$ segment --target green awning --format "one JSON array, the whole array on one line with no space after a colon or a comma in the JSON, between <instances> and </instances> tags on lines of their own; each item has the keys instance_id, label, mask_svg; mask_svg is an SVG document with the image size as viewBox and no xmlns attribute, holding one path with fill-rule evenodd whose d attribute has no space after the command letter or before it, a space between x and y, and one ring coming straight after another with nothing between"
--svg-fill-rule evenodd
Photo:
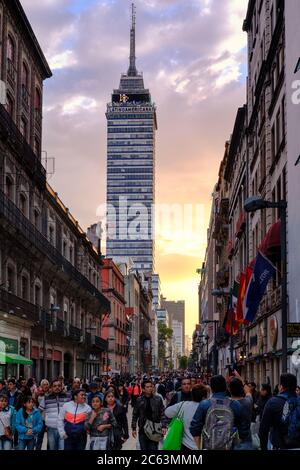
<instances>
[{"instance_id":1,"label":"green awning","mask_svg":"<svg viewBox=\"0 0 300 470\"><path fill-rule=\"evenodd\" d=\"M32 365L33 361L22 356L18 354L0 352L0 363L5 364L15 364Z\"/></svg>"}]
</instances>

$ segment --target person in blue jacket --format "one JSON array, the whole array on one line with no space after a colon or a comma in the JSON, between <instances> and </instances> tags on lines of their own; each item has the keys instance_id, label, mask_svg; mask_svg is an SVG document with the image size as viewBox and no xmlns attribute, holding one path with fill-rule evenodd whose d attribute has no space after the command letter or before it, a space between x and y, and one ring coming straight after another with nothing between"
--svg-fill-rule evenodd
<instances>
[{"instance_id":1,"label":"person in blue jacket","mask_svg":"<svg viewBox=\"0 0 300 470\"><path fill-rule=\"evenodd\" d=\"M32 397L28 397L24 399L23 407L17 412L16 419L16 428L18 432L19 436L18 447L19 450L34 450L38 434L40 433L43 426L42 416L39 410L34 407L34 401Z\"/></svg>"},{"instance_id":2,"label":"person in blue jacket","mask_svg":"<svg viewBox=\"0 0 300 470\"><path fill-rule=\"evenodd\" d=\"M190 426L190 432L199 448L200 448L201 438L203 427L204 427L207 413L212 403L210 399L200 402ZM230 400L230 407L233 413L234 419L234 424L238 432L240 439L243 440L248 436L249 431L248 422L244 418L241 404L238 401ZM221 404L227 398L227 386L225 378L220 375L212 377L210 385L212 393L212 399L217 399Z\"/></svg>"}]
</instances>

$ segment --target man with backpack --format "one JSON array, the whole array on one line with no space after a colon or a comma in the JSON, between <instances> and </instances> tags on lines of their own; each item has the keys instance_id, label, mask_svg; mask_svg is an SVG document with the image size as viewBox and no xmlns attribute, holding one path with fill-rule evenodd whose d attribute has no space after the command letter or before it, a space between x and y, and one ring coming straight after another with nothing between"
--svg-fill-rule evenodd
<instances>
[{"instance_id":1,"label":"man with backpack","mask_svg":"<svg viewBox=\"0 0 300 470\"><path fill-rule=\"evenodd\" d=\"M239 439L245 439L249 432L248 424L243 417L242 407L240 403L229 398L226 393L227 388L225 378L220 375L212 377L210 385L212 392L212 398L202 401L199 405L190 426L190 431L195 441L198 448L210 450L230 450L234 448L234 443Z\"/></svg>"},{"instance_id":2,"label":"man with backpack","mask_svg":"<svg viewBox=\"0 0 300 470\"><path fill-rule=\"evenodd\" d=\"M291 449L300 447L300 397L296 395L297 381L296 376L290 373L286 373L281 375L278 395L271 398L266 404L264 409L260 426L259 434L262 450L267 450L268 446L268 442L269 432L271 432L271 442L274 449Z\"/></svg>"},{"instance_id":3,"label":"man with backpack","mask_svg":"<svg viewBox=\"0 0 300 470\"><path fill-rule=\"evenodd\" d=\"M182 378L180 390L177 391L173 396L167 407L172 406L183 401L192 401L192 397L191 388L192 390L191 383L191 379L189 378L183 377L185 378Z\"/></svg>"}]
</instances>

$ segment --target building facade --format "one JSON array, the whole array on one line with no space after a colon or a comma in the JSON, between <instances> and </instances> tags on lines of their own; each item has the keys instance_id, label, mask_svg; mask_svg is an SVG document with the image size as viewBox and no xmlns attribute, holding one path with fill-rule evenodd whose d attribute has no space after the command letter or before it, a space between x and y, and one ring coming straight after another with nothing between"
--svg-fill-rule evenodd
<instances>
[{"instance_id":1,"label":"building facade","mask_svg":"<svg viewBox=\"0 0 300 470\"><path fill-rule=\"evenodd\" d=\"M132 258L134 262L134 268L140 273L146 273L151 275L154 269L154 226L153 207L155 200L155 134L157 129L156 108L152 101L149 90L145 89L143 75L137 72L135 53L135 12L133 11L132 20L130 58L130 64L127 74L122 74L119 88L113 92L111 102L107 107L107 228L107 256L118 262L126 262L127 258Z\"/></svg>"},{"instance_id":2,"label":"building facade","mask_svg":"<svg viewBox=\"0 0 300 470\"><path fill-rule=\"evenodd\" d=\"M6 105L0 104L0 320L1 327L0 344L0 372L2 377L23 375L50 379L62 374L67 378L78 376L90 378L101 373L102 354L107 348L107 342L101 338L101 324L104 313L110 310L109 303L102 293L99 273L102 266L101 259L72 215L47 182L46 171L41 162L42 112L43 81L51 76L51 72L26 16L18 0L0 2L0 28L1 86L6 92Z\"/></svg>"},{"instance_id":3,"label":"building facade","mask_svg":"<svg viewBox=\"0 0 300 470\"><path fill-rule=\"evenodd\" d=\"M128 357L129 359L129 351L127 341L127 322L125 306L126 306L125 295L125 283L123 274L115 263L110 259L103 259L103 266L101 271L103 294L107 297L110 302L111 310L111 314L104 319L102 325L102 335L105 340L108 340L107 371L113 371L124 374L129 372Z\"/></svg>"},{"instance_id":4,"label":"building facade","mask_svg":"<svg viewBox=\"0 0 300 470\"><path fill-rule=\"evenodd\" d=\"M297 19L300 13L299 2L286 2L279 0L249 0L243 28L248 38L248 60L247 105L239 108L231 137L227 144L216 189L219 206L215 223L216 261L211 268L216 274L213 289L230 290L248 268L252 268L259 250L276 266L276 273L269 283L255 319L249 326L241 325L231 345L222 328L222 321L226 312L226 303L223 298L218 301L220 317L218 336L219 371L224 372L226 365L231 364L231 346L233 346L233 362L243 375L259 384L269 381L273 387L278 383L282 367L282 334L282 312L281 308L282 282L282 267L279 211L275 209L266 209L248 214L244 213L244 204L247 197L258 196L270 202L288 201L288 211L287 249L288 255L288 322L300 323L298 307L297 282L299 271L298 226L299 212L297 206L298 187L297 180L300 148L299 135L296 128L299 116L299 77L300 69L299 52L295 46L298 33ZM299 375L298 355L299 339L288 339L288 369Z\"/></svg>"},{"instance_id":5,"label":"building facade","mask_svg":"<svg viewBox=\"0 0 300 470\"><path fill-rule=\"evenodd\" d=\"M161 297L161 307L162 309L166 309L168 311L169 319L169 327L173 329L173 323L175 320L180 323L182 324L182 343L184 346L185 328L185 301L170 301L163 297Z\"/></svg>"}]
</instances>

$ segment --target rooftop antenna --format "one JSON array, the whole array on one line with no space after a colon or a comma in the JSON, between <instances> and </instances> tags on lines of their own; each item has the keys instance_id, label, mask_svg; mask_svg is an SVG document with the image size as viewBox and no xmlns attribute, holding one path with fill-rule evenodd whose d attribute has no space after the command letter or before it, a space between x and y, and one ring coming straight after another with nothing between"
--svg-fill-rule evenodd
<instances>
[{"instance_id":1,"label":"rooftop antenna","mask_svg":"<svg viewBox=\"0 0 300 470\"><path fill-rule=\"evenodd\" d=\"M136 50L135 30L136 32L136 8L134 3L132 3L132 22L130 34L130 63L128 71L128 76L137 76L136 61L135 48Z\"/></svg>"}]
</instances>

